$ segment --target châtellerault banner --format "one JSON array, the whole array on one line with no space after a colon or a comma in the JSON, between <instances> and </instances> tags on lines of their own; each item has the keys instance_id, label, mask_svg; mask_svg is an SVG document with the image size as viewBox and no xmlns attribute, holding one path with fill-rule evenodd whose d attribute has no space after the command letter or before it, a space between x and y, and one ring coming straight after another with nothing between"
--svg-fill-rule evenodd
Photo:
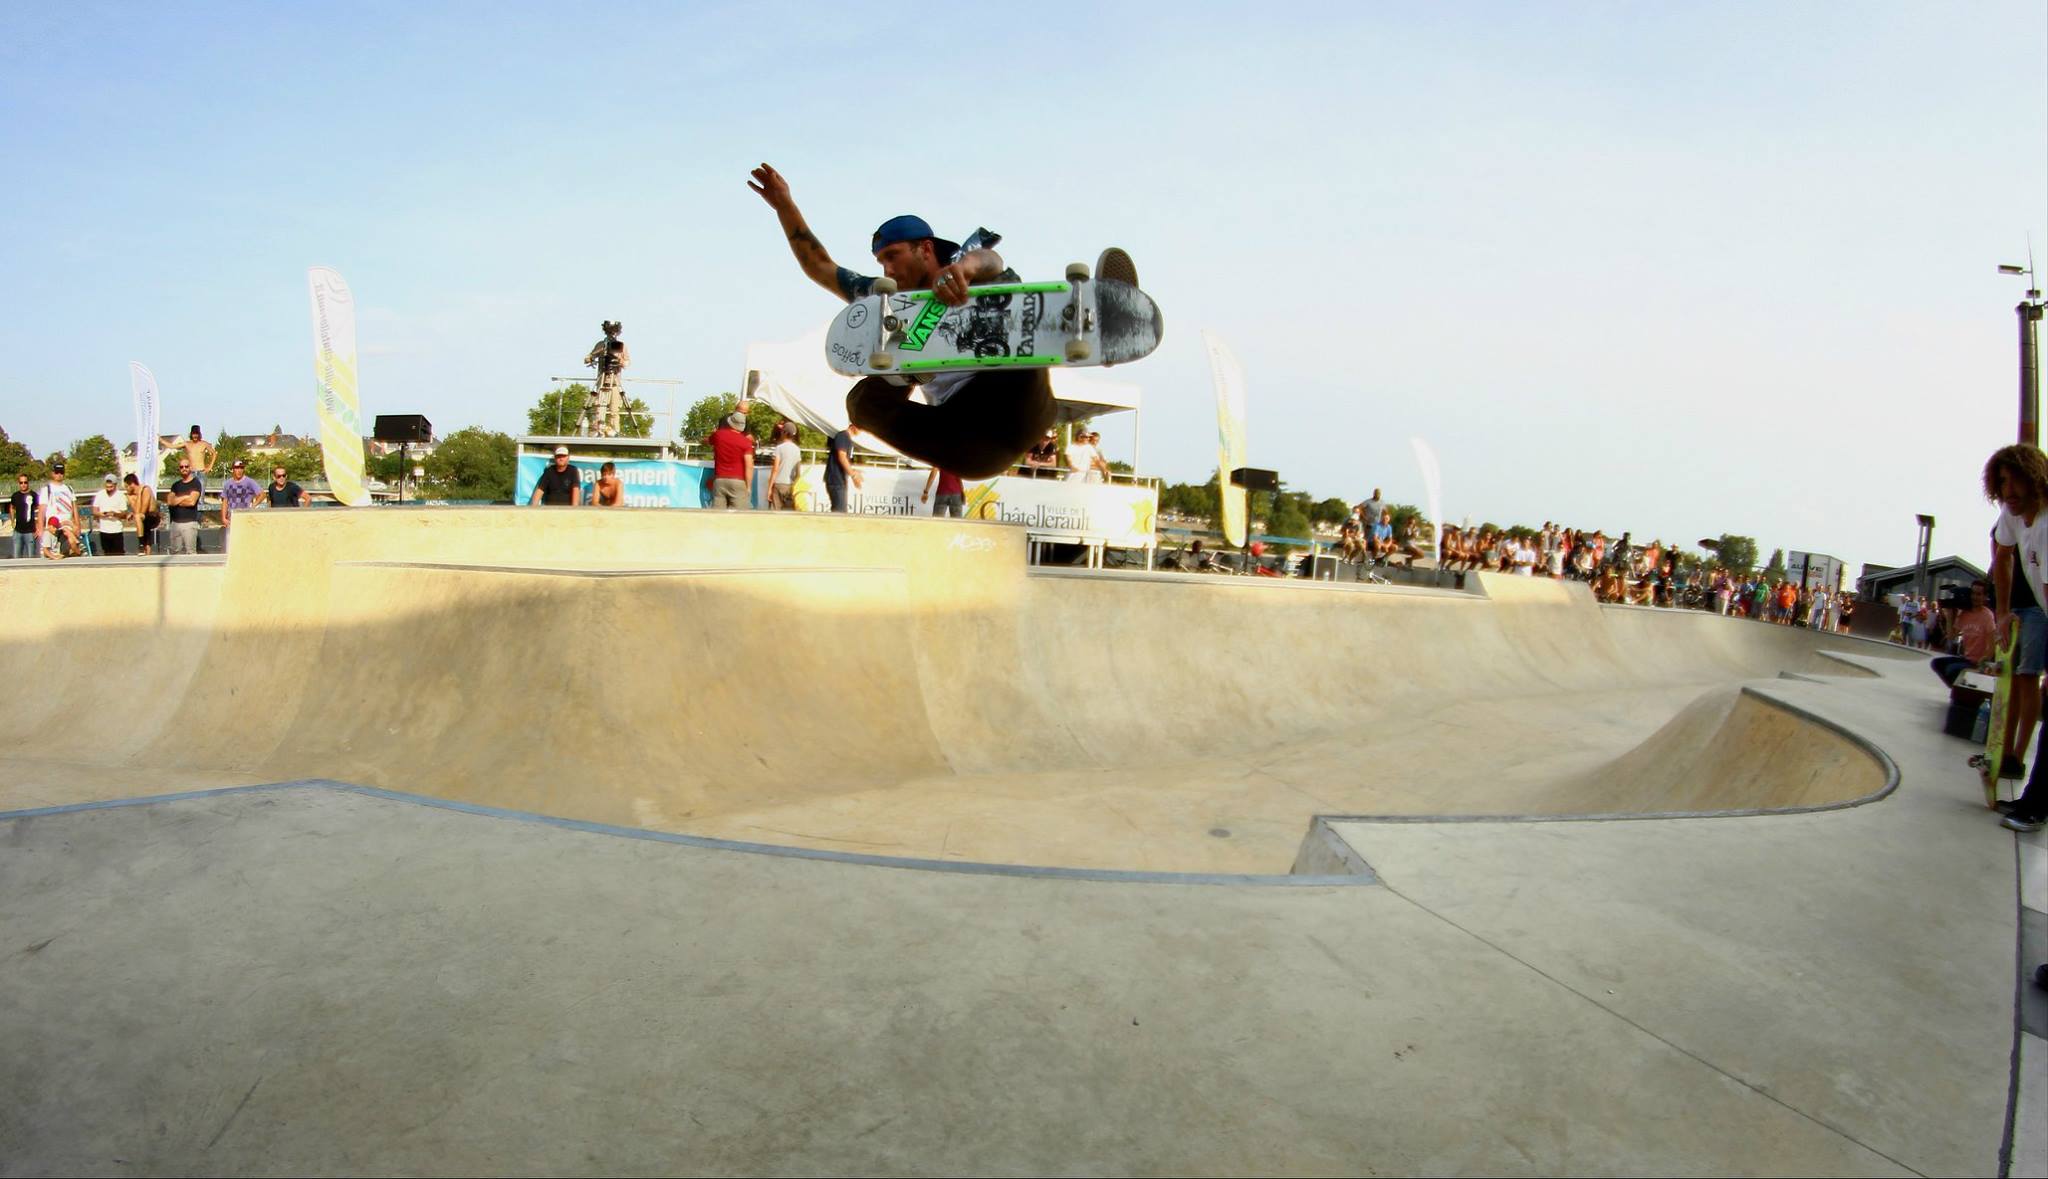
<instances>
[{"instance_id":1,"label":"ch\u00e2tellerault banner","mask_svg":"<svg viewBox=\"0 0 2048 1179\"><path fill-rule=\"evenodd\" d=\"M1071 483L1065 480L1004 476L964 483L967 519L1019 525L1035 531L1097 538L1114 547L1149 547L1153 543L1158 491L1149 485ZM571 456L571 465L582 475L585 503L592 499L601 465L613 461L628 507L707 508L711 502L712 466L696 461ZM848 488L850 513L867 515L926 516L933 514L933 499L924 492L929 470L862 466L862 486ZM795 499L800 511L827 512L831 509L820 464L807 463L794 484ZM527 504L550 458L529 453L518 459L514 503ZM756 464L752 493L755 507L767 506L767 465Z\"/></svg>"}]
</instances>

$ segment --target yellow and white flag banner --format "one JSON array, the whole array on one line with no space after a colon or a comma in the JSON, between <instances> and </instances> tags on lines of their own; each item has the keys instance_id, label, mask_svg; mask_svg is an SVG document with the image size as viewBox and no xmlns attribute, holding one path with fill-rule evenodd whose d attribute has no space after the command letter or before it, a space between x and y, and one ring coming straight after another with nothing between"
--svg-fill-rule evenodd
<instances>
[{"instance_id":1,"label":"yellow and white flag banner","mask_svg":"<svg viewBox=\"0 0 2048 1179\"><path fill-rule=\"evenodd\" d=\"M348 506L368 505L370 496L364 485L363 434L358 388L355 315L352 294L339 273L324 267L311 267L308 273L314 335L318 417L326 477L337 501Z\"/></svg>"},{"instance_id":2,"label":"yellow and white flag banner","mask_svg":"<svg viewBox=\"0 0 2048 1179\"><path fill-rule=\"evenodd\" d=\"M1217 396L1219 439L1219 491L1221 498L1220 527L1227 544L1241 548L1246 544L1248 527L1246 490L1231 482L1230 473L1247 465L1248 452L1245 413L1245 379L1242 365L1219 338L1205 329L1202 334L1212 370Z\"/></svg>"},{"instance_id":3,"label":"yellow and white flag banner","mask_svg":"<svg viewBox=\"0 0 2048 1179\"><path fill-rule=\"evenodd\" d=\"M154 489L160 472L161 449L159 420L160 402L158 387L152 371L139 362L130 361L137 450L135 473L142 487Z\"/></svg>"}]
</instances>

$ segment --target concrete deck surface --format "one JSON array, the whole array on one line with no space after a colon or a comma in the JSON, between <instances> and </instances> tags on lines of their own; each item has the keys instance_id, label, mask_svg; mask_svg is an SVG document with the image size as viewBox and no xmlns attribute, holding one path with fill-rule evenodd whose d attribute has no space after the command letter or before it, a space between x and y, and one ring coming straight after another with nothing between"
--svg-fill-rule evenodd
<instances>
[{"instance_id":1,"label":"concrete deck surface","mask_svg":"<svg viewBox=\"0 0 2048 1179\"><path fill-rule=\"evenodd\" d=\"M1454 1173L2037 1174L2048 1168L2048 1082L2021 938L2048 887L2042 842L1999 830L1941 717L1940 684L1898 649L1713 618L1595 606L1571 587L1489 580L1484 596L1144 577L1027 577L1008 530L920 521L838 520L803 536L771 517L712 513L328 513L257 522L225 566L0 567L0 672L46 683L15 716L36 755L0 763L0 1173ZM69 717L113 686L165 702L136 732L103 742L69 741ZM529 689L563 667L580 691L612 681L634 698L608 710ZM1257 635L1224 660L1209 635ZM778 844L783 855L731 850L718 839Z\"/></svg>"}]
</instances>

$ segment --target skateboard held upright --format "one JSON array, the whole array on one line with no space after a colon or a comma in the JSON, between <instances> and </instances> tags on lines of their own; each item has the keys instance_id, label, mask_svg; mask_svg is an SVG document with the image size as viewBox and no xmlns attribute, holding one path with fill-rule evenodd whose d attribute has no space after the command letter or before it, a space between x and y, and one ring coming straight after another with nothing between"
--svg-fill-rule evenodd
<instances>
[{"instance_id":1,"label":"skateboard held upright","mask_svg":"<svg viewBox=\"0 0 2048 1179\"><path fill-rule=\"evenodd\" d=\"M1158 348L1164 324L1158 305L1138 287L1112 279L1092 278L1085 263L1069 264L1065 281L1000 283L971 287L965 304L949 308L928 291L899 292L892 279L876 279L871 294L849 304L827 329L826 357L832 370L847 376L887 375L909 381L940 372L992 368L1041 368L1115 365L1140 359Z\"/></svg>"}]
</instances>

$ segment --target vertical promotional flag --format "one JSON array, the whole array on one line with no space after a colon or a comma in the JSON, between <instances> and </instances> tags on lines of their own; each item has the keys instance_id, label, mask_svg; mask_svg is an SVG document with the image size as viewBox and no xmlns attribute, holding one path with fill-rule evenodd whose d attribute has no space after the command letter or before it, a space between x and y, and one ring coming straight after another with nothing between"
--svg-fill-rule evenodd
<instances>
[{"instance_id":1,"label":"vertical promotional flag","mask_svg":"<svg viewBox=\"0 0 2048 1179\"><path fill-rule=\"evenodd\" d=\"M156 486L160 471L160 402L158 388L152 372L140 362L130 361L137 451L135 473L141 486L152 489Z\"/></svg>"},{"instance_id":2,"label":"vertical promotional flag","mask_svg":"<svg viewBox=\"0 0 2048 1179\"><path fill-rule=\"evenodd\" d=\"M1230 472L1248 465L1245 414L1245 379L1241 364L1219 338L1205 329L1202 334L1210 362L1217 395L1219 439L1219 491L1221 499L1220 524L1226 543L1241 549L1246 543L1248 528L1247 495L1245 490L1231 482Z\"/></svg>"},{"instance_id":3,"label":"vertical promotional flag","mask_svg":"<svg viewBox=\"0 0 2048 1179\"><path fill-rule=\"evenodd\" d=\"M1440 555L1441 533L1443 517L1441 503L1440 470L1436 454L1426 442L1415 436L1409 440L1422 476L1431 528L1432 552Z\"/></svg>"},{"instance_id":4,"label":"vertical promotional flag","mask_svg":"<svg viewBox=\"0 0 2048 1179\"><path fill-rule=\"evenodd\" d=\"M348 506L364 506L371 501L364 484L362 421L358 397L355 316L351 292L339 273L325 267L311 267L308 273L314 335L318 417L326 477L337 501Z\"/></svg>"}]
</instances>

